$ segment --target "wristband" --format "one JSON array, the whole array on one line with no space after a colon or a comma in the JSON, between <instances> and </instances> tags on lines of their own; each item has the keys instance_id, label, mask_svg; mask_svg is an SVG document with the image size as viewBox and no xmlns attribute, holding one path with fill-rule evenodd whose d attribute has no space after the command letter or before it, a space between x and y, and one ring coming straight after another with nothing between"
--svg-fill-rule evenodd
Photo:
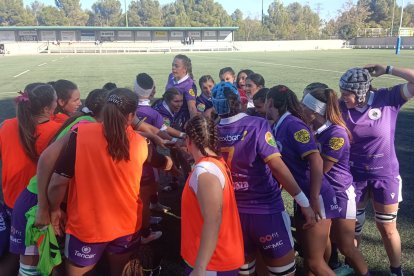
<instances>
[{"instance_id":1,"label":"wristband","mask_svg":"<svg viewBox=\"0 0 414 276\"><path fill-rule=\"evenodd\" d=\"M304 194L302 190L300 193L295 196L294 197L295 200L297 204L301 207L310 207L310 204L308 199L305 194Z\"/></svg>"},{"instance_id":2,"label":"wristband","mask_svg":"<svg viewBox=\"0 0 414 276\"><path fill-rule=\"evenodd\" d=\"M394 66L387 66L386 68L386 72L384 73L392 75L393 67Z\"/></svg>"},{"instance_id":3,"label":"wristband","mask_svg":"<svg viewBox=\"0 0 414 276\"><path fill-rule=\"evenodd\" d=\"M170 139L171 143L176 143L178 140L178 138L174 138L176 137L172 138L171 141Z\"/></svg>"},{"instance_id":4,"label":"wristband","mask_svg":"<svg viewBox=\"0 0 414 276\"><path fill-rule=\"evenodd\" d=\"M187 133L181 132L179 136L181 138L185 138L186 134Z\"/></svg>"}]
</instances>

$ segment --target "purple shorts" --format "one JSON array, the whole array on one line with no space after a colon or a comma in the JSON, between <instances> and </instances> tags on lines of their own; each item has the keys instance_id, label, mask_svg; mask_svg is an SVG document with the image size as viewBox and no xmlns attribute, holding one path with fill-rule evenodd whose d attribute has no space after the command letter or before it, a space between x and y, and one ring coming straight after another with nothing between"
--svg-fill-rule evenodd
<instances>
[{"instance_id":1,"label":"purple shorts","mask_svg":"<svg viewBox=\"0 0 414 276\"><path fill-rule=\"evenodd\" d=\"M25 188L18 197L15 203L13 211L12 218L10 240L10 252L16 254L33 256L34 255L38 255L38 251L36 246L32 245L28 247L25 246L25 235L27 220L25 215L27 211L38 203L37 195L32 193Z\"/></svg>"},{"instance_id":2,"label":"purple shorts","mask_svg":"<svg viewBox=\"0 0 414 276\"><path fill-rule=\"evenodd\" d=\"M259 249L262 255L274 259L280 258L284 256L292 250L293 250L293 240L290 227L290 219L286 211L274 214L246 214L240 213L240 219L242 228L244 244L244 252L245 256L250 256L256 253L256 249Z\"/></svg>"},{"instance_id":3,"label":"purple shorts","mask_svg":"<svg viewBox=\"0 0 414 276\"><path fill-rule=\"evenodd\" d=\"M0 202L0 257L4 255L9 252L10 231L11 227L11 221L12 213L13 209L7 207L4 203Z\"/></svg>"},{"instance_id":4,"label":"purple shorts","mask_svg":"<svg viewBox=\"0 0 414 276\"><path fill-rule=\"evenodd\" d=\"M339 207L337 199L335 195L335 191L331 188L332 189L327 189L324 193L319 195L320 211L321 211L322 219L330 219L339 218L340 216L339 211ZM300 208L298 208L298 206L295 201L294 205L294 209L295 215L300 216L298 217L303 218Z\"/></svg>"},{"instance_id":5,"label":"purple shorts","mask_svg":"<svg viewBox=\"0 0 414 276\"><path fill-rule=\"evenodd\" d=\"M66 233L65 248L65 253L66 258L76 265L83 267L94 265L97 263L104 253L122 254L130 251L137 248L139 245L141 236L139 231L135 234L127 235L116 239L112 241L108 242L98 243L86 243L81 241L74 236Z\"/></svg>"},{"instance_id":6,"label":"purple shorts","mask_svg":"<svg viewBox=\"0 0 414 276\"><path fill-rule=\"evenodd\" d=\"M237 270L227 271L206 271L206 275L209 276L209 275L220 276L236 276L238 275L239 269L235 269ZM184 274L185 276L189 276L190 274L193 270L192 266L191 268L186 262Z\"/></svg>"},{"instance_id":7,"label":"purple shorts","mask_svg":"<svg viewBox=\"0 0 414 276\"><path fill-rule=\"evenodd\" d=\"M339 214L340 214L339 218L342 219L356 219L356 202L355 200L356 196L354 187L351 185L347 190L339 192L336 192L336 198L339 209Z\"/></svg>"},{"instance_id":8,"label":"purple shorts","mask_svg":"<svg viewBox=\"0 0 414 276\"><path fill-rule=\"evenodd\" d=\"M356 199L357 204L363 202L368 198L372 198L376 202L385 205L389 205L401 202L402 200L402 180L400 176L398 176L393 178L373 180L360 181L352 183L355 187Z\"/></svg>"}]
</instances>

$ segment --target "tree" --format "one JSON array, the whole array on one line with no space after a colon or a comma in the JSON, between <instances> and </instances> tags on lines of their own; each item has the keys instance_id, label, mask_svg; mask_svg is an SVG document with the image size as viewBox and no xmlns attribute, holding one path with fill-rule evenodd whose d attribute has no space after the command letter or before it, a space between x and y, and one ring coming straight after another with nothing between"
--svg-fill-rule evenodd
<instances>
[{"instance_id":1,"label":"tree","mask_svg":"<svg viewBox=\"0 0 414 276\"><path fill-rule=\"evenodd\" d=\"M80 0L55 0L56 7L64 13L64 14L67 19L68 25L73 26L84 26L88 20L88 16L86 12L82 10L80 3Z\"/></svg>"},{"instance_id":2,"label":"tree","mask_svg":"<svg viewBox=\"0 0 414 276\"><path fill-rule=\"evenodd\" d=\"M96 26L117 26L122 14L120 1L116 0L99 0L92 5L92 12L89 16L89 20L88 24Z\"/></svg>"},{"instance_id":3,"label":"tree","mask_svg":"<svg viewBox=\"0 0 414 276\"><path fill-rule=\"evenodd\" d=\"M25 9L23 5L23 0L0 0L0 26L26 26L35 25L35 17L31 14L29 9Z\"/></svg>"},{"instance_id":4,"label":"tree","mask_svg":"<svg viewBox=\"0 0 414 276\"><path fill-rule=\"evenodd\" d=\"M265 24L268 29L273 36L274 39L285 39L289 36L291 24L290 25L290 20L288 12L280 0L276 0L272 3L271 3L268 9L268 15L265 19Z\"/></svg>"},{"instance_id":5,"label":"tree","mask_svg":"<svg viewBox=\"0 0 414 276\"><path fill-rule=\"evenodd\" d=\"M348 40L351 38L356 37L359 29L362 29L367 27L366 23L371 13L370 14L369 8L366 3L360 2L355 5L352 0L348 0L340 11L340 15L337 20L337 31L340 38Z\"/></svg>"},{"instance_id":6,"label":"tree","mask_svg":"<svg viewBox=\"0 0 414 276\"><path fill-rule=\"evenodd\" d=\"M130 26L163 26L164 22L160 5L157 0L137 0L136 2L134 1L129 5L128 14L128 21Z\"/></svg>"},{"instance_id":7,"label":"tree","mask_svg":"<svg viewBox=\"0 0 414 276\"><path fill-rule=\"evenodd\" d=\"M38 13L37 17L39 25L48 26L64 26L68 24L68 21L63 12L55 7L50 6L46 6L42 8L42 10Z\"/></svg>"},{"instance_id":8,"label":"tree","mask_svg":"<svg viewBox=\"0 0 414 276\"><path fill-rule=\"evenodd\" d=\"M35 17L37 25L39 25L39 23L38 16L41 11L45 6L44 4L36 0L37 1L32 2L29 9L32 15Z\"/></svg>"}]
</instances>

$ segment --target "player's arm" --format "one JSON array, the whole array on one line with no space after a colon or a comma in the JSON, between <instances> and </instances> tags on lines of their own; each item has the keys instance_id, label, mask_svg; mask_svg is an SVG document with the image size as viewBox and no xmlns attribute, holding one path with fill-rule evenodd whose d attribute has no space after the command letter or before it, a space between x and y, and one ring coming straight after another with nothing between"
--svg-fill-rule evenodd
<instances>
[{"instance_id":1,"label":"player's arm","mask_svg":"<svg viewBox=\"0 0 414 276\"><path fill-rule=\"evenodd\" d=\"M199 113L196 107L196 101L194 100L188 100L187 103L190 115L191 118L198 114L199 114Z\"/></svg>"},{"instance_id":2,"label":"player's arm","mask_svg":"<svg viewBox=\"0 0 414 276\"><path fill-rule=\"evenodd\" d=\"M414 69L389 66L377 64L370 64L365 66L368 70L370 70L372 76L376 77L380 76L384 74L388 74L399 77L407 81L407 83L403 88L403 96L408 100L413 98L414 96Z\"/></svg>"}]
</instances>

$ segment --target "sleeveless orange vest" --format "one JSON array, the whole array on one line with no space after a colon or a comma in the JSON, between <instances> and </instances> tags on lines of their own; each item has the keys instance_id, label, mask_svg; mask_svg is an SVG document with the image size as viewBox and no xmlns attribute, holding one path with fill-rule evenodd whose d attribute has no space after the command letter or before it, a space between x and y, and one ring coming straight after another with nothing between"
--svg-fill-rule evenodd
<instances>
[{"instance_id":1,"label":"sleeveless orange vest","mask_svg":"<svg viewBox=\"0 0 414 276\"><path fill-rule=\"evenodd\" d=\"M244 256L243 239L238 210L235 198L233 183L231 179L226 165L223 159L218 160L212 157L206 157L201 159L198 163L205 161L211 162L218 166L225 177L225 185L223 189L223 198L222 221L220 227L216 248L207 266L207 270L214 271L228 271L238 269L244 262ZM181 254L183 258L192 268L195 264L200 244L203 224L203 219L196 194L189 186L190 174L185 185L182 196L182 200L181 211L182 215L181 226Z\"/></svg>"},{"instance_id":2,"label":"sleeveless orange vest","mask_svg":"<svg viewBox=\"0 0 414 276\"><path fill-rule=\"evenodd\" d=\"M0 149L2 164L2 185L4 200L6 204L9 208L13 208L17 198L29 183L30 180L36 173L37 164L30 159L25 152L19 138L18 122L17 118L13 118L4 121L3 125L0 129ZM36 152L41 154L57 131L60 128L61 124L54 121L50 121L36 125L36 131L37 139L35 144Z\"/></svg>"},{"instance_id":3,"label":"sleeveless orange vest","mask_svg":"<svg viewBox=\"0 0 414 276\"><path fill-rule=\"evenodd\" d=\"M143 165L148 155L148 147L145 139L128 127L126 131L129 141L130 161L114 161L107 150L107 144L102 123L83 124L78 126L75 168L75 174L69 186L67 207L68 217L66 228L66 233L71 234L84 242L91 243L108 242L120 237L135 233L141 228L142 216L142 203L139 197L140 183Z\"/></svg>"}]
</instances>

